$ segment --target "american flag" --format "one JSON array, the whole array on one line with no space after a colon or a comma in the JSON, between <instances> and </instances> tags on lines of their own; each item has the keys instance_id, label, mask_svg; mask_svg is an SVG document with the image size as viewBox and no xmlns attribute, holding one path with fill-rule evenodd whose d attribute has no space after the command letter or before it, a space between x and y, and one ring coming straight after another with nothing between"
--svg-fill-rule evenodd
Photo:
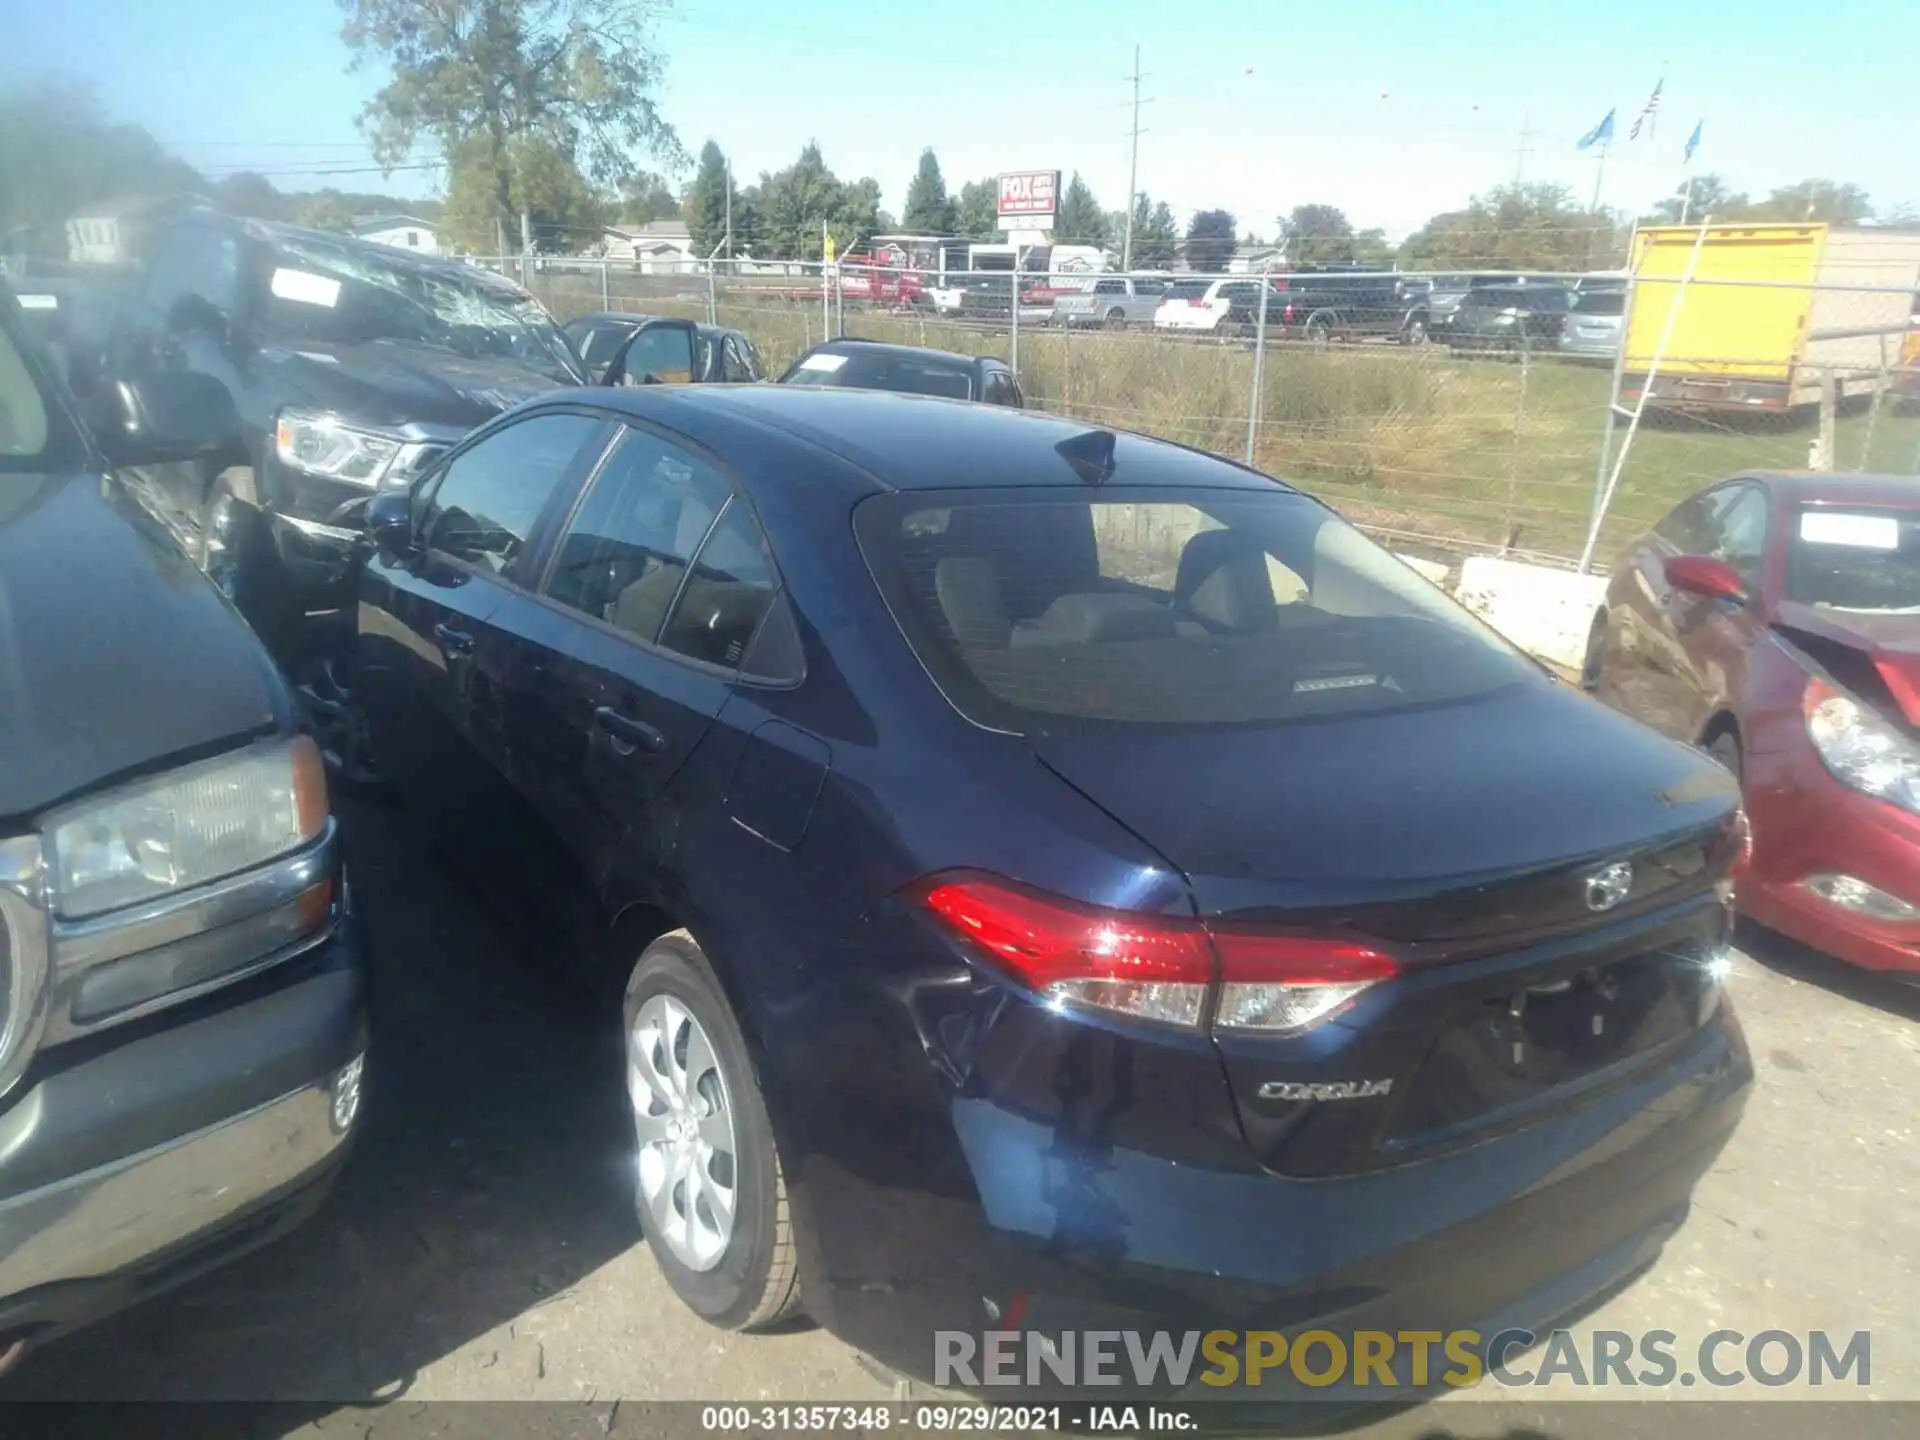
<instances>
[{"instance_id":1,"label":"american flag","mask_svg":"<svg viewBox=\"0 0 1920 1440\"><path fill-rule=\"evenodd\" d=\"M1657 83L1646 104L1630 129L1629 140L1636 139L1647 121L1656 116L1660 103L1664 80L1663 76Z\"/></svg>"}]
</instances>

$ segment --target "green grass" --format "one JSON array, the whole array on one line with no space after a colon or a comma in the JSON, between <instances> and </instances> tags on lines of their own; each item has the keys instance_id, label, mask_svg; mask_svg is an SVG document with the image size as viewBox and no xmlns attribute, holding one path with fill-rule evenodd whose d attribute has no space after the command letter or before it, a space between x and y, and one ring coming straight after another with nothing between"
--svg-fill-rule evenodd
<instances>
[{"instance_id":1,"label":"green grass","mask_svg":"<svg viewBox=\"0 0 1920 1440\"><path fill-rule=\"evenodd\" d=\"M1403 549L1448 558L1466 550L1502 548L1570 559L1581 551L1593 497L1610 376L1606 369L1545 358L1529 364L1372 344L1316 348L1274 343L1265 356L1255 463L1263 470L1296 480ZM1241 460L1245 456L1254 358L1247 347L1175 341L1143 330L1073 333L1023 328L1019 344L1019 377L1033 404L1097 424L1139 430ZM1688 493L1742 469L1804 469L1816 424L1811 410L1789 417L1735 417L1725 422L1692 422L1649 414L1636 435L1597 550L1602 563ZM775 374L825 334L820 303L734 288L720 292L719 322L748 332ZM1859 403L1837 422L1835 468L1913 474L1920 466L1920 415L1898 413L1890 401L1874 416ZM848 335L1007 358L1010 336L933 320L849 308L843 318ZM706 319L704 281L650 282L656 293L615 300L615 307ZM539 290L560 318L601 306L598 280L562 276Z\"/></svg>"}]
</instances>

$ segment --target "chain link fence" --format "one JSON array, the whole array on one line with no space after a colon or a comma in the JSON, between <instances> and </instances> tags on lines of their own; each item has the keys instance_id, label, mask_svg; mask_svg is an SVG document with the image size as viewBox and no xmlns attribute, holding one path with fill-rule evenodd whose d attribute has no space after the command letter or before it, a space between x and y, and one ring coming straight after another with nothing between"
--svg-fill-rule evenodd
<instances>
[{"instance_id":1,"label":"chain link fence","mask_svg":"<svg viewBox=\"0 0 1920 1440\"><path fill-rule=\"evenodd\" d=\"M1811 468L1920 475L1920 233L1811 263L1782 282L1777 257L1728 264L1713 238L1690 256L1691 226L1676 241L1636 242L1635 273L1612 276L1273 273L1263 307L1258 275L1157 276L1159 295L1069 326L1058 296L1115 276L1020 276L1017 308L1010 271L926 272L811 262L723 262L675 274L644 273L622 263L558 258L487 260L529 288L562 321L600 310L695 319L746 333L775 378L809 347L842 336L996 356L1012 363L1030 406L1215 452L1299 482L1400 551L1455 564L1463 554L1496 554L1574 569L1586 557L1597 569L1687 494L1740 470Z\"/></svg>"}]
</instances>

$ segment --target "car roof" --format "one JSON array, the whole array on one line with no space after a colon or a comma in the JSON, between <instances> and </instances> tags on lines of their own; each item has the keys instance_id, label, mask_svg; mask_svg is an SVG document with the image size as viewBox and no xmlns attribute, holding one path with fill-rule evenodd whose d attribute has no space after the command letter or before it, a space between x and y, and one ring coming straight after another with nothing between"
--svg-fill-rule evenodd
<instances>
[{"instance_id":1,"label":"car roof","mask_svg":"<svg viewBox=\"0 0 1920 1440\"><path fill-rule=\"evenodd\" d=\"M1099 427L1034 411L898 392L829 387L721 384L570 390L534 403L579 404L584 400L608 410L667 426L724 455L743 439L760 448L803 445L829 453L865 472L878 488L914 490L1058 486L1075 484L1075 473L1053 447ZM1190 485L1220 488L1285 489L1284 484L1227 460L1167 442L1122 431L1116 435L1114 484Z\"/></svg>"},{"instance_id":2,"label":"car roof","mask_svg":"<svg viewBox=\"0 0 1920 1440\"><path fill-rule=\"evenodd\" d=\"M1920 508L1920 482L1913 477L1889 474L1841 474L1807 471L1774 471L1770 472L1745 472L1728 477L1729 481L1758 482L1787 502L1828 503Z\"/></svg>"},{"instance_id":3,"label":"car roof","mask_svg":"<svg viewBox=\"0 0 1920 1440\"><path fill-rule=\"evenodd\" d=\"M884 355L927 361L948 362L970 367L984 361L999 364L1005 363L992 356L973 356L931 348L848 338L837 338L812 347L806 354L867 354Z\"/></svg>"}]
</instances>

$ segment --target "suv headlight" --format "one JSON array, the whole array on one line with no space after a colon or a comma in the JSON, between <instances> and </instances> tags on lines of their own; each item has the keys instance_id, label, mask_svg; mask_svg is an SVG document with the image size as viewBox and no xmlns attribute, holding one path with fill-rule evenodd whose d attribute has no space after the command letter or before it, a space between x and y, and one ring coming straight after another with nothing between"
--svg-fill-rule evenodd
<instances>
[{"instance_id":1,"label":"suv headlight","mask_svg":"<svg viewBox=\"0 0 1920 1440\"><path fill-rule=\"evenodd\" d=\"M275 448L280 462L295 470L370 487L377 486L403 447L401 439L344 425L333 416L291 408L280 411L276 421Z\"/></svg>"},{"instance_id":2,"label":"suv headlight","mask_svg":"<svg viewBox=\"0 0 1920 1440\"><path fill-rule=\"evenodd\" d=\"M56 912L67 919L83 918L201 885L257 866L313 842L324 829L328 814L324 769L318 749L309 737L261 744L81 802L48 817L44 829L52 856L52 882Z\"/></svg>"},{"instance_id":3,"label":"suv headlight","mask_svg":"<svg viewBox=\"0 0 1920 1440\"><path fill-rule=\"evenodd\" d=\"M1810 679L1803 696L1803 711L1808 735L1830 774L1849 787L1920 814L1920 751L1910 739L1866 706L1820 679Z\"/></svg>"}]
</instances>

